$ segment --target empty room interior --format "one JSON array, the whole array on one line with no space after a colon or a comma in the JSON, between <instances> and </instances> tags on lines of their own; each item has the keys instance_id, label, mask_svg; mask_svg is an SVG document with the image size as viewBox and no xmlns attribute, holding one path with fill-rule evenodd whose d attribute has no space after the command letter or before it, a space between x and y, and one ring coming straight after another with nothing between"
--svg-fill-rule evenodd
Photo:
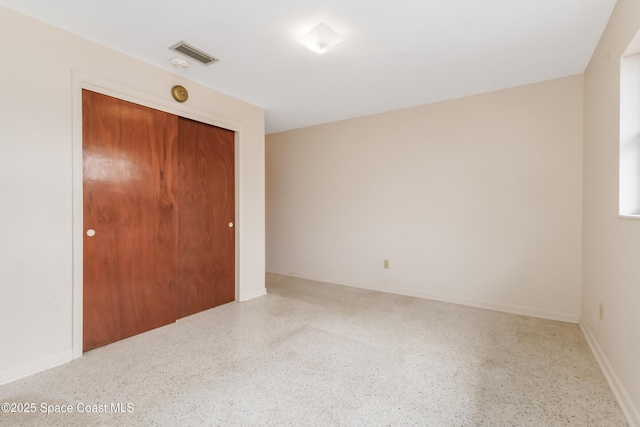
<instances>
[{"instance_id":1,"label":"empty room interior","mask_svg":"<svg viewBox=\"0 0 640 427\"><path fill-rule=\"evenodd\" d=\"M0 87L0 425L567 425L640 427L640 8L638 0L497 1L286 1L111 2L0 0L0 37L4 55Z\"/></svg>"}]
</instances>

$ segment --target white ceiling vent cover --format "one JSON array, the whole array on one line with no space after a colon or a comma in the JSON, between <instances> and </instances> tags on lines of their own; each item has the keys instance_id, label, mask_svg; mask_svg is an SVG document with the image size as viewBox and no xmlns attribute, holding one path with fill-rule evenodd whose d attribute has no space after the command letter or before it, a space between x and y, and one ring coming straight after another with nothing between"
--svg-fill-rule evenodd
<instances>
[{"instance_id":1,"label":"white ceiling vent cover","mask_svg":"<svg viewBox=\"0 0 640 427\"><path fill-rule=\"evenodd\" d=\"M199 62L205 65L209 65L220 60L211 55L184 42L181 41L170 47L171 50L174 50Z\"/></svg>"}]
</instances>

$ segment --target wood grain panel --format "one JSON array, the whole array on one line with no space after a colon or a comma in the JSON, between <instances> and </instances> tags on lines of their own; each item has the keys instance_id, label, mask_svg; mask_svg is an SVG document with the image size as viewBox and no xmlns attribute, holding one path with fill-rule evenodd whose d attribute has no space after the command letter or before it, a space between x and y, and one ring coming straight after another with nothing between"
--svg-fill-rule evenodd
<instances>
[{"instance_id":1,"label":"wood grain panel","mask_svg":"<svg viewBox=\"0 0 640 427\"><path fill-rule=\"evenodd\" d=\"M178 120L176 116L92 92L83 90L83 172L84 226L83 347L86 351L175 321L177 301L176 288L178 231L178 212L173 190L174 172L177 166L175 156L177 145ZM86 236L87 229L95 229L95 237Z\"/></svg>"},{"instance_id":2,"label":"wood grain panel","mask_svg":"<svg viewBox=\"0 0 640 427\"><path fill-rule=\"evenodd\" d=\"M234 132L186 119L179 118L179 139L178 173L176 183L176 193L179 205L178 310L179 318L235 300L235 228L230 228L228 224L235 221L234 166Z\"/></svg>"}]
</instances>

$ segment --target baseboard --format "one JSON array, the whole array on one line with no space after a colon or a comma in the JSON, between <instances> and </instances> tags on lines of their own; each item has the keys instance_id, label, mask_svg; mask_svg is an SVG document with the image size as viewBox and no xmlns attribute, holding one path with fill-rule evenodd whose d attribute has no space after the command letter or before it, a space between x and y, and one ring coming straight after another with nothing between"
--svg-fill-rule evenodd
<instances>
[{"instance_id":1,"label":"baseboard","mask_svg":"<svg viewBox=\"0 0 640 427\"><path fill-rule=\"evenodd\" d=\"M640 427L640 410L635 405L629 396L624 386L621 382L618 377L588 326L583 318L579 324L587 341L602 371L610 386L617 401L629 423L630 427Z\"/></svg>"},{"instance_id":2,"label":"baseboard","mask_svg":"<svg viewBox=\"0 0 640 427\"><path fill-rule=\"evenodd\" d=\"M250 300L256 298L263 296L267 294L266 288L264 287L262 288L251 292L243 293L240 295L238 301L241 302L245 302Z\"/></svg>"},{"instance_id":3,"label":"baseboard","mask_svg":"<svg viewBox=\"0 0 640 427\"><path fill-rule=\"evenodd\" d=\"M580 320L579 315L534 308L516 305L505 304L488 301L477 300L462 298L454 296L428 292L417 291L409 289L390 287L372 283L359 283L332 278L322 277L306 274L299 274L277 269L269 268L266 273L275 274L328 283L382 292L427 299L491 310L526 316L578 324Z\"/></svg>"},{"instance_id":4,"label":"baseboard","mask_svg":"<svg viewBox=\"0 0 640 427\"><path fill-rule=\"evenodd\" d=\"M73 353L71 349L62 353L52 356L33 362L16 367L0 373L0 386L29 376L30 376L55 367L70 362L73 358Z\"/></svg>"}]
</instances>

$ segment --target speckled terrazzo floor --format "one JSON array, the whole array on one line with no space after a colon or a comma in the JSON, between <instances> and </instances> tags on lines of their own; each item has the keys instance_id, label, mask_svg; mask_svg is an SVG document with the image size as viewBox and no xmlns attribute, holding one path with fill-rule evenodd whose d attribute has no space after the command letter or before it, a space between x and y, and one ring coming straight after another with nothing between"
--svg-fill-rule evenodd
<instances>
[{"instance_id":1,"label":"speckled terrazzo floor","mask_svg":"<svg viewBox=\"0 0 640 427\"><path fill-rule=\"evenodd\" d=\"M0 426L37 425L102 425L341 426L623 426L627 424L577 325L508 314L273 275L268 275L268 295L245 303L231 303L141 335L86 353L83 357L65 365L0 387L0 402L36 403L35 414L0 414ZM42 405L72 405L72 414L42 414ZM107 413L79 412L85 405ZM113 413L112 403L132 412Z\"/></svg>"}]
</instances>

